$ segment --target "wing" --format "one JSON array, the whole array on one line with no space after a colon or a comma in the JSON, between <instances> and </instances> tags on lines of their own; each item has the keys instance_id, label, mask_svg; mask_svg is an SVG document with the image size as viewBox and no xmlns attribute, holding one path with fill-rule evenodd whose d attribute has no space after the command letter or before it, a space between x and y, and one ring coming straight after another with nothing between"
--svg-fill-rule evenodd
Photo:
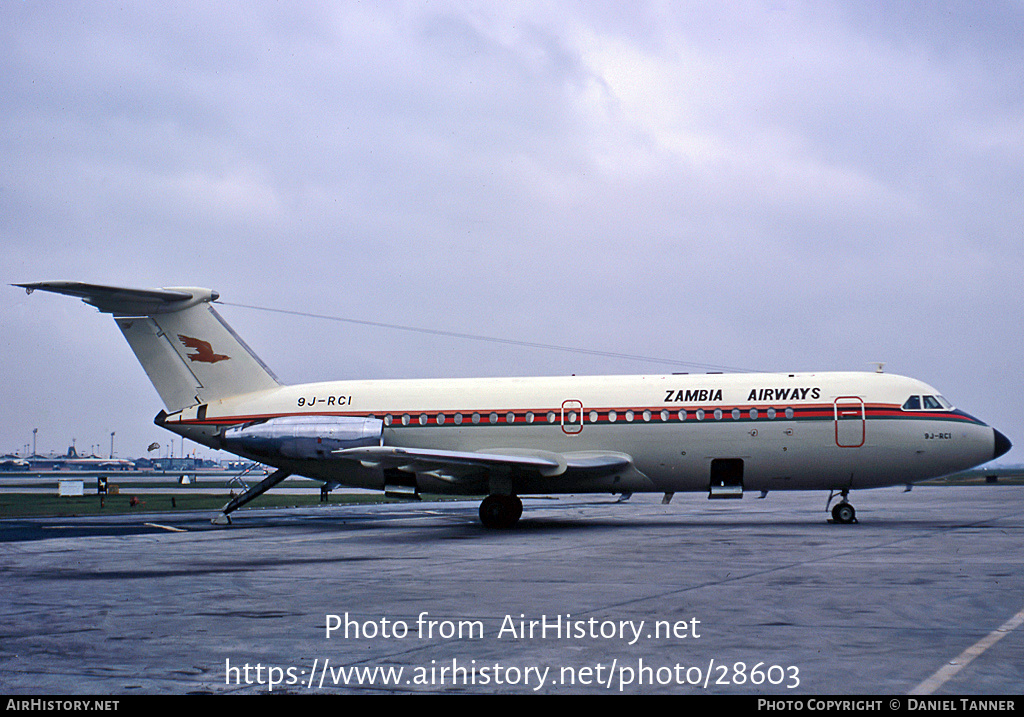
<instances>
[{"instance_id":1,"label":"wing","mask_svg":"<svg viewBox=\"0 0 1024 717\"><path fill-rule=\"evenodd\" d=\"M625 453L590 451L565 453L518 449L495 449L478 452L470 452L387 446L369 446L334 451L333 455L337 458L359 461L363 466L414 473L424 473L451 482L461 482L496 469L516 469L552 478L569 474L577 477L583 474L598 476L625 471L633 467L632 457Z\"/></svg>"}]
</instances>

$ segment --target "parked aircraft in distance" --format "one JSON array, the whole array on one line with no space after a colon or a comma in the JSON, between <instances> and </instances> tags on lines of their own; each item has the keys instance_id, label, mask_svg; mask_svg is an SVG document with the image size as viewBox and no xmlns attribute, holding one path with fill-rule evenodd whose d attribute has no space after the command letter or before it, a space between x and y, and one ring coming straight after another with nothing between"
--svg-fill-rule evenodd
<instances>
[{"instance_id":1,"label":"parked aircraft in distance","mask_svg":"<svg viewBox=\"0 0 1024 717\"><path fill-rule=\"evenodd\" d=\"M328 484L375 489L413 499L424 493L485 496L479 518L486 527L513 527L522 514L521 494L660 492L703 491L711 498L739 498L744 491L827 490L842 497L831 511L835 523L855 523L855 510L848 500L850 490L906 484L970 468L1005 454L1012 445L1003 434L951 405L937 390L915 379L878 372L760 373L581 377L365 380L283 385L212 307L218 292L201 288L134 289L72 282L42 282L16 286L79 297L114 318L165 404L155 423L205 446L228 451L276 468L269 477L226 504L214 523L228 523L230 513L291 475L306 476Z\"/></svg>"}]
</instances>

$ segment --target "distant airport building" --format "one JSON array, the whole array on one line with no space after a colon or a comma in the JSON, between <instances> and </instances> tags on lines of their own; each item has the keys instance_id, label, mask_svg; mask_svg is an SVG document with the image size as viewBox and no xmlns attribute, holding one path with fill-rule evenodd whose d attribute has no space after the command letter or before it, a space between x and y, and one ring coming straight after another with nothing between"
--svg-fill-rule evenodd
<instances>
[{"instance_id":1,"label":"distant airport building","mask_svg":"<svg viewBox=\"0 0 1024 717\"><path fill-rule=\"evenodd\" d=\"M212 460L195 457L179 457L175 458L165 457L149 459L143 458L134 460L136 469L174 472L183 471L193 471L207 469L218 469L222 467L220 463Z\"/></svg>"},{"instance_id":2,"label":"distant airport building","mask_svg":"<svg viewBox=\"0 0 1024 717\"><path fill-rule=\"evenodd\" d=\"M24 460L24 466L13 470L45 471L74 470L119 470L126 471L135 469L135 463L127 459L108 458L93 456L79 456L72 445L64 456L43 456L33 455Z\"/></svg>"}]
</instances>

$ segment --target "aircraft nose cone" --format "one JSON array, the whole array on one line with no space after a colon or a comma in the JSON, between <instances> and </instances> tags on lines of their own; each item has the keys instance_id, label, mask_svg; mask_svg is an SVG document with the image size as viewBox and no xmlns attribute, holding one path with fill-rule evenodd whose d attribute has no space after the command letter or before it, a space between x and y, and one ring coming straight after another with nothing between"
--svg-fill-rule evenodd
<instances>
[{"instance_id":1,"label":"aircraft nose cone","mask_svg":"<svg viewBox=\"0 0 1024 717\"><path fill-rule=\"evenodd\" d=\"M997 430L993 429L994 437L994 444L993 459L997 458L1008 452L1011 448L1012 444L1006 436Z\"/></svg>"}]
</instances>

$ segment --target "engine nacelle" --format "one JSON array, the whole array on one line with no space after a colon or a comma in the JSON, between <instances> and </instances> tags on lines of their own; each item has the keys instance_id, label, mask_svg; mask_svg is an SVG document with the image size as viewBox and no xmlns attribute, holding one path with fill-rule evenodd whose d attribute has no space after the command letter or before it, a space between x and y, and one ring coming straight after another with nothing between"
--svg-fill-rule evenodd
<instances>
[{"instance_id":1,"label":"engine nacelle","mask_svg":"<svg viewBox=\"0 0 1024 717\"><path fill-rule=\"evenodd\" d=\"M259 456L299 459L330 459L332 451L348 448L381 445L383 421L375 418L304 416L286 416L229 428L223 432L223 444L226 449Z\"/></svg>"}]
</instances>

